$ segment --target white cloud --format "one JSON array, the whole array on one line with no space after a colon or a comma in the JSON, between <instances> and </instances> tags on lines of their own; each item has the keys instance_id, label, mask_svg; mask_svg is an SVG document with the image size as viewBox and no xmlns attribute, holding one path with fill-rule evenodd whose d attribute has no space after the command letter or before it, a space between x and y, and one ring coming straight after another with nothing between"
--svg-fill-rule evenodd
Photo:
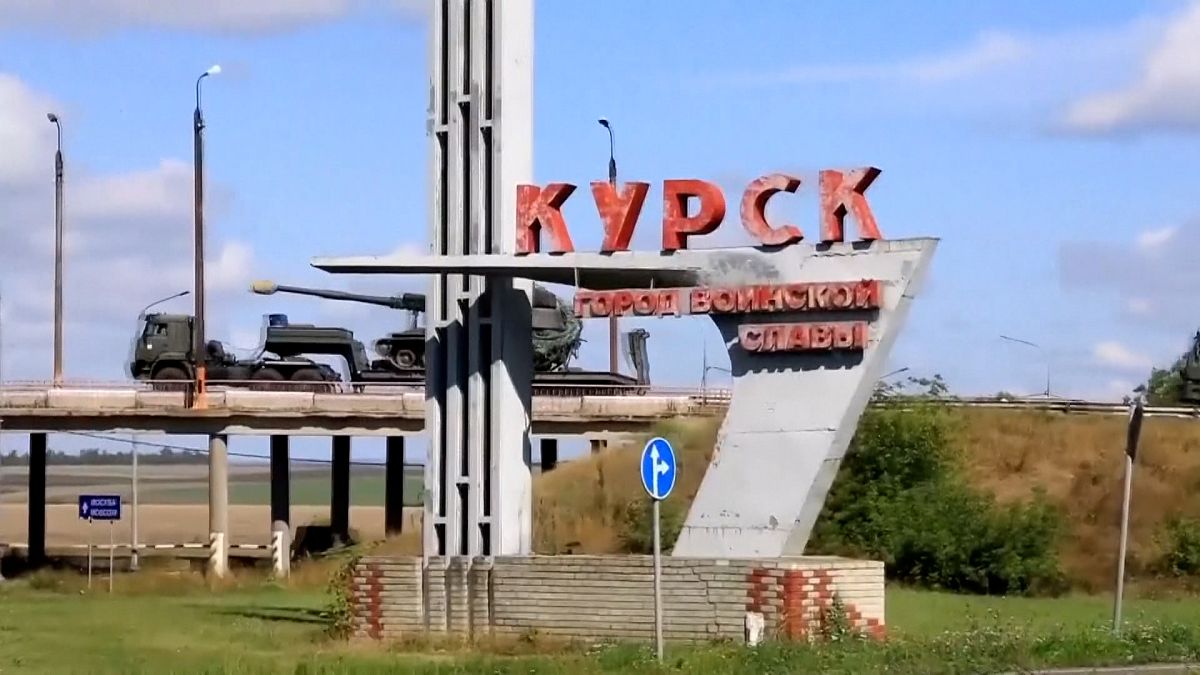
<instances>
[{"instance_id":1,"label":"white cloud","mask_svg":"<svg viewBox=\"0 0 1200 675\"><path fill-rule=\"evenodd\" d=\"M163 28L216 33L250 33L289 29L335 20L357 11L377 9L413 16L423 15L426 3L419 0L0 0L0 27L30 26L53 29L80 36L127 28Z\"/></svg>"},{"instance_id":2,"label":"white cloud","mask_svg":"<svg viewBox=\"0 0 1200 675\"><path fill-rule=\"evenodd\" d=\"M1192 252L1200 245L1200 219L1192 219L1167 227L1149 229L1127 241L1064 241L1059 244L1057 263L1060 284L1063 289L1111 299L1115 313L1137 327L1140 332L1161 331L1160 336L1191 334L1200 320L1200 296L1194 291L1200 283L1200 266L1196 266Z\"/></svg>"},{"instance_id":3,"label":"white cloud","mask_svg":"<svg viewBox=\"0 0 1200 675\"><path fill-rule=\"evenodd\" d=\"M1093 355L1097 362L1105 366L1119 369L1136 371L1143 370L1150 370L1152 362L1149 356L1135 352L1119 342L1113 341L1104 341L1095 345L1093 349Z\"/></svg>"},{"instance_id":4,"label":"white cloud","mask_svg":"<svg viewBox=\"0 0 1200 675\"><path fill-rule=\"evenodd\" d=\"M1137 236L1136 243L1139 249L1146 250L1151 250L1156 249L1171 241L1178 232L1178 226L1166 226L1161 228L1144 231Z\"/></svg>"},{"instance_id":5,"label":"white cloud","mask_svg":"<svg viewBox=\"0 0 1200 675\"><path fill-rule=\"evenodd\" d=\"M49 98L33 91L19 79L4 73L0 73L0 146L3 150L3 159L0 163L0 185L21 187L45 178L46 156L41 152L48 144L52 144L56 132L53 125L47 120L46 115L53 107Z\"/></svg>"},{"instance_id":6,"label":"white cloud","mask_svg":"<svg viewBox=\"0 0 1200 675\"><path fill-rule=\"evenodd\" d=\"M1070 105L1062 118L1066 127L1075 131L1105 133L1159 129L1200 131L1200 1L1195 1L1169 21L1160 33L1156 41L1144 55L1140 70L1132 81L1120 87L1081 98Z\"/></svg>"},{"instance_id":7,"label":"white cloud","mask_svg":"<svg viewBox=\"0 0 1200 675\"><path fill-rule=\"evenodd\" d=\"M1126 299L1125 304L1126 311L1135 316L1147 316L1153 313L1154 309L1154 304L1146 298L1136 297Z\"/></svg>"},{"instance_id":8,"label":"white cloud","mask_svg":"<svg viewBox=\"0 0 1200 675\"><path fill-rule=\"evenodd\" d=\"M189 164L168 158L151 167L122 173L94 174L80 160L72 163L64 214L64 360L68 377L122 379L137 314L147 303L193 286L192 217L192 172ZM54 218L53 177L54 131L44 112L57 107L50 97L35 91L11 75L0 74L0 136L17 141L15 153L6 153L0 167L0 203L4 204L0 227L0 290L3 294L3 376L42 379L50 374L53 327ZM255 258L248 244L212 236L209 242L206 287L209 293L212 333L217 335L234 316L234 300L242 299ZM170 308L190 312L190 298L173 301ZM225 191L213 185L218 206Z\"/></svg>"}]
</instances>

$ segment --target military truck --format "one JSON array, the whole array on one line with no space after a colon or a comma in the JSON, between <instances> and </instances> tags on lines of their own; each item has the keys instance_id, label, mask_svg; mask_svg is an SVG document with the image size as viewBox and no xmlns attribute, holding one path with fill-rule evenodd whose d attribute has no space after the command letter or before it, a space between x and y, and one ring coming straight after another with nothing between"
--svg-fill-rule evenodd
<instances>
[{"instance_id":1,"label":"military truck","mask_svg":"<svg viewBox=\"0 0 1200 675\"><path fill-rule=\"evenodd\" d=\"M337 291L320 291L321 297L365 301L414 312L413 326L405 331L392 333L374 343L375 350L382 358L371 360L361 342L347 328L291 323L286 314L268 314L264 340L254 357L238 359L221 341L208 340L203 354L207 381L215 385L267 390L335 391L343 379L336 369L307 357L316 355L331 356L344 362L348 380L358 391L369 384L406 384L417 386L424 385L424 329L415 326L415 315L424 310L424 296L408 294L391 298L350 294ZM617 373L587 371L566 367L562 346L572 351L578 343L578 320L573 332L561 319L564 306L559 303L557 317L535 310L535 345L541 330L543 346L540 358L535 354L534 393L542 395L591 395L644 393L649 383L645 347L646 331L640 330L629 333L627 351L638 373L636 378ZM192 315L156 313L142 316L142 325L134 344L129 371L135 379L152 382L156 389L177 390L186 388L194 378L196 361L193 357L193 319ZM280 286L271 290L306 293L311 290ZM254 287L257 293L271 288L259 281ZM544 370L548 362L554 370ZM555 334L547 341L545 333ZM557 298L546 290L553 302Z\"/></svg>"},{"instance_id":2,"label":"military truck","mask_svg":"<svg viewBox=\"0 0 1200 675\"><path fill-rule=\"evenodd\" d=\"M581 344L582 323L569 306L547 288L534 283L532 297L532 341L535 393L569 395L592 393L599 394L645 393L650 383L646 341L649 333L642 328L626 333L625 352L635 371L635 376L605 371L591 371L571 367L570 362ZM385 371L395 381L424 381L426 330L418 325L417 316L425 312L426 295L407 293L390 296L367 295L328 289L319 289L278 284L262 279L251 284L252 293L271 295L278 292L375 305L410 312L409 326L406 330L389 333L373 342L373 351L382 358L374 363L374 370Z\"/></svg>"},{"instance_id":3,"label":"military truck","mask_svg":"<svg viewBox=\"0 0 1200 675\"><path fill-rule=\"evenodd\" d=\"M331 367L300 355L306 353L346 355L365 361L362 345L353 339L353 334L346 329L289 323L286 315L268 315L265 339L257 354L250 358L237 358L218 340L207 340L203 357L207 381L235 384L260 389L296 389L320 391L334 389L342 376ZM194 316L181 314L153 313L142 316L141 329L134 343L129 372L135 379L153 382L156 389L175 390L185 388L194 377L197 361L194 354Z\"/></svg>"}]
</instances>

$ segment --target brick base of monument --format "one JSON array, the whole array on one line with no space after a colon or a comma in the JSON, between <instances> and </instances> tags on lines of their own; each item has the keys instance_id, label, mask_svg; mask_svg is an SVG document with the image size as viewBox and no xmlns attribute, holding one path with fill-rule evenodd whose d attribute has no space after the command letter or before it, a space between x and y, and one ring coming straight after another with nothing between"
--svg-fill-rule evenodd
<instances>
[{"instance_id":1,"label":"brick base of monument","mask_svg":"<svg viewBox=\"0 0 1200 675\"><path fill-rule=\"evenodd\" d=\"M364 557L355 565L351 594L354 637L385 640L422 636L453 635L471 639L509 635L537 634L569 639L654 640L653 562L651 556L594 556L574 555L482 558L431 558L423 569L421 557ZM884 635L884 570L882 562L808 556L776 559L699 559L663 557L664 639L673 640L745 639L748 615L761 616L766 640L803 640L817 638L835 622L876 638Z\"/></svg>"}]
</instances>

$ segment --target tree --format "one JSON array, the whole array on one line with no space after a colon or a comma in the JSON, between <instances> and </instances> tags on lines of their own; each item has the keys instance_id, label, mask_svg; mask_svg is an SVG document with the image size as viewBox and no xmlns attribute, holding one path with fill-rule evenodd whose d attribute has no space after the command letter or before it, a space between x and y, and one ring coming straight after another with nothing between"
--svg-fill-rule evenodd
<instances>
[{"instance_id":1,"label":"tree","mask_svg":"<svg viewBox=\"0 0 1200 675\"><path fill-rule=\"evenodd\" d=\"M1190 361L1194 363L1200 363L1200 331L1193 336L1190 347L1178 357L1169 368L1152 368L1149 378L1144 385L1146 401L1149 405L1162 405L1166 406L1183 404L1182 398L1183 388L1183 374Z\"/></svg>"}]
</instances>

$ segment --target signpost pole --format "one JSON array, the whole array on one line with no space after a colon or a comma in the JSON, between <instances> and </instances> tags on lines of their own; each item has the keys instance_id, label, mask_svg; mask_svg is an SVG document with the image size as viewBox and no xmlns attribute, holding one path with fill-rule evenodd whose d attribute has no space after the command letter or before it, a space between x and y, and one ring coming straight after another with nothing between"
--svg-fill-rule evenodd
<instances>
[{"instance_id":1,"label":"signpost pole","mask_svg":"<svg viewBox=\"0 0 1200 675\"><path fill-rule=\"evenodd\" d=\"M655 639L656 655L659 662L663 662L664 652L664 612L662 597L660 502L666 498L674 487L676 476L676 463L674 451L667 440L660 437L656 437L647 442L643 450L640 465L640 472L643 486L652 501L653 537L653 579Z\"/></svg>"},{"instance_id":2,"label":"signpost pole","mask_svg":"<svg viewBox=\"0 0 1200 675\"><path fill-rule=\"evenodd\" d=\"M653 499L653 541L654 575L655 630L656 650L657 659L662 663L663 657L663 616L661 594L661 554L660 531L660 500Z\"/></svg>"},{"instance_id":3,"label":"signpost pole","mask_svg":"<svg viewBox=\"0 0 1200 675\"><path fill-rule=\"evenodd\" d=\"M88 589L92 589L92 582L94 562L94 531L93 527L95 520L107 520L110 524L109 565L109 593L113 593L115 570L115 521L121 520L121 496L117 495L79 495L78 501L79 505L78 518L88 520Z\"/></svg>"},{"instance_id":4,"label":"signpost pole","mask_svg":"<svg viewBox=\"0 0 1200 675\"><path fill-rule=\"evenodd\" d=\"M1113 623L1113 634L1120 636L1125 567L1131 494L1132 476L1144 410L1140 398L1130 405L1124 468L1124 484L1120 528L1116 588L1114 600Z\"/></svg>"}]
</instances>

